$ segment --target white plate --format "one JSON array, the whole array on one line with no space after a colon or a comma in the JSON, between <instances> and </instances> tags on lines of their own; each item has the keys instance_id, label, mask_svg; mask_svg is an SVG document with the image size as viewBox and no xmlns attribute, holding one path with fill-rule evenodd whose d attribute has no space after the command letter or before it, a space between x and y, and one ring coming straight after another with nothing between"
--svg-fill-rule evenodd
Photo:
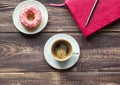
<instances>
[{"instance_id":1,"label":"white plate","mask_svg":"<svg viewBox=\"0 0 120 85\"><path fill-rule=\"evenodd\" d=\"M47 24L48 20L48 14L47 10L43 4L35 0L28 0L24 1L18 4L13 13L13 22L16 28L21 32L25 34L35 34L43 30ZM36 7L40 9L42 16L42 20L40 25L36 30L32 31L28 31L21 23L19 17L19 15L21 11L24 7L29 6L30 5L35 5Z\"/></svg>"},{"instance_id":2,"label":"white plate","mask_svg":"<svg viewBox=\"0 0 120 85\"><path fill-rule=\"evenodd\" d=\"M45 59L49 65L56 69L58 69L62 70L67 69L73 66L74 65L75 65L79 58L80 57L80 49L78 44L76 40L72 37L66 34L59 34L52 36L46 43L44 49L44 55ZM69 60L62 62L57 61L54 59L53 59L51 54L50 51L51 46L53 42L57 40L58 39L65 39L71 43L73 48L73 52L78 53L79 53L78 55L72 56Z\"/></svg>"}]
</instances>

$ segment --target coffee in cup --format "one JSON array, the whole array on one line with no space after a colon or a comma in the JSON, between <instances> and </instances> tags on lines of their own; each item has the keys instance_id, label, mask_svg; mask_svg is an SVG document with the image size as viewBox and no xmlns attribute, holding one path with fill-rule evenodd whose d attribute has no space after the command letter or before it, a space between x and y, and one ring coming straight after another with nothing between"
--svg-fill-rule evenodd
<instances>
[{"instance_id":1,"label":"coffee in cup","mask_svg":"<svg viewBox=\"0 0 120 85\"><path fill-rule=\"evenodd\" d=\"M66 40L60 39L61 40L57 40L54 42L53 43L51 47L51 52L54 59L58 61L65 61L69 59L72 55L73 49L72 51L72 46L70 42Z\"/></svg>"}]
</instances>

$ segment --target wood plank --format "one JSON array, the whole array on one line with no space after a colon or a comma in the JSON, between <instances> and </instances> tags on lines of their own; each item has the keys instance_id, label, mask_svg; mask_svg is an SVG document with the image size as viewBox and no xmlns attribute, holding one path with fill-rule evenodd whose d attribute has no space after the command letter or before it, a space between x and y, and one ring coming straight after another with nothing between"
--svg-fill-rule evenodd
<instances>
[{"instance_id":1,"label":"wood plank","mask_svg":"<svg viewBox=\"0 0 120 85\"><path fill-rule=\"evenodd\" d=\"M41 32L69 32L67 31L72 32L80 32L80 31L74 20L71 16L71 15L66 7L50 7L49 4L51 2L61 3L64 0L38 0L40 1L47 7L49 15L49 18L47 26L44 31ZM13 24L12 19L12 14L14 10L14 9L17 5L17 4L21 2L23 0L0 0L0 20L1 18L0 23L0 32L18 32ZM104 32L109 31L107 32L112 31L120 31L120 20L119 20L114 23L104 28L107 28L103 30L100 31L106 31Z\"/></svg>"},{"instance_id":2,"label":"wood plank","mask_svg":"<svg viewBox=\"0 0 120 85\"><path fill-rule=\"evenodd\" d=\"M56 33L42 33L37 35L31 36L24 35L19 33L0 33L0 72L34 72L40 72L45 71L43 72L54 71L58 71L56 70L51 68L47 63L44 58L43 50L46 42L49 38L55 34ZM120 70L120 40L119 42L120 37L120 33L99 33L96 35L92 36L88 39L85 39L82 34L78 33L67 33L75 38L79 44L81 48L81 56L77 64L72 68L65 71L71 71L90 72L98 72L96 71L105 72L119 72Z\"/></svg>"},{"instance_id":3,"label":"wood plank","mask_svg":"<svg viewBox=\"0 0 120 85\"><path fill-rule=\"evenodd\" d=\"M102 72L104 73L98 72L92 72L88 73L84 72L73 72L75 73L71 72L43 72L41 73L33 73L17 74L0 74L0 85L119 85L120 83L120 73Z\"/></svg>"}]
</instances>

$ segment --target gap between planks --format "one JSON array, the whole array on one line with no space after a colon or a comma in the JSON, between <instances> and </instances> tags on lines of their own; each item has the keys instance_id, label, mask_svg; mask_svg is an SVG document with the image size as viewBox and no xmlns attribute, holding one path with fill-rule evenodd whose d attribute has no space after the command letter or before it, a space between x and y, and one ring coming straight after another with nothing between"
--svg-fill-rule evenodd
<instances>
[{"instance_id":1,"label":"gap between planks","mask_svg":"<svg viewBox=\"0 0 120 85\"><path fill-rule=\"evenodd\" d=\"M44 31L37 34L44 33L83 33L80 31L59 31L61 32L54 31L52 32L48 31ZM96 33L120 33L120 31L106 31L103 30L95 32ZM23 34L20 32L0 32L1 33L18 33ZM94 33L93 32L93 34L94 34Z\"/></svg>"},{"instance_id":2,"label":"gap between planks","mask_svg":"<svg viewBox=\"0 0 120 85\"><path fill-rule=\"evenodd\" d=\"M63 70L64 73L74 73L78 74L79 73L81 75L94 75L99 74L97 75L102 74L120 74L120 72L64 72ZM26 72L22 73L24 72L20 72L12 73L13 72L9 73L2 73L4 72L0 73L0 75L18 75L31 74L35 74L48 73L61 73L62 71L58 72L57 71L55 72Z\"/></svg>"}]
</instances>

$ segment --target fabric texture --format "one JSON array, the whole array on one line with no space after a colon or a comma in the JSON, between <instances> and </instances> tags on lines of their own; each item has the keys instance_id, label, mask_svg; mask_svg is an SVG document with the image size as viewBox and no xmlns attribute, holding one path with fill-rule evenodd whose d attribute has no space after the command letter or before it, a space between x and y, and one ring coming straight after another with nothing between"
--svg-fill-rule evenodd
<instances>
[{"instance_id":1,"label":"fabric texture","mask_svg":"<svg viewBox=\"0 0 120 85\"><path fill-rule=\"evenodd\" d=\"M86 38L87 37L89 36L95 32L101 29L111 23L118 19L120 19L120 0L99 0L99 1L95 9L93 14L87 27L85 27L86 21L88 17L93 5L95 1L96 0L65 0L65 4L66 4L68 8L76 22Z\"/></svg>"}]
</instances>

